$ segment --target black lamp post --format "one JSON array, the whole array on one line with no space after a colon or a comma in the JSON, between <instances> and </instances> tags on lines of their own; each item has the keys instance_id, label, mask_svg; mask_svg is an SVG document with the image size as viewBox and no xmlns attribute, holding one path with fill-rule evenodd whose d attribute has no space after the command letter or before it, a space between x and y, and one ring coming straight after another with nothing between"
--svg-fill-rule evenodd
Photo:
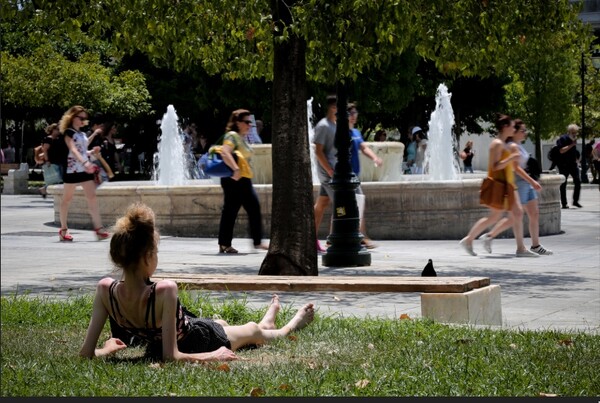
<instances>
[{"instance_id":1,"label":"black lamp post","mask_svg":"<svg viewBox=\"0 0 600 403\"><path fill-rule=\"evenodd\" d=\"M337 123L334 143L337 149L337 161L331 183L333 190L333 206L332 231L327 240L331 243L322 257L322 265L327 266L369 266L371 262L371 254L361 243L363 236L359 231L360 220L355 191L361 182L352 170L350 159L350 148L351 144L347 111L347 93L345 84L339 83L337 87Z\"/></svg>"}]
</instances>

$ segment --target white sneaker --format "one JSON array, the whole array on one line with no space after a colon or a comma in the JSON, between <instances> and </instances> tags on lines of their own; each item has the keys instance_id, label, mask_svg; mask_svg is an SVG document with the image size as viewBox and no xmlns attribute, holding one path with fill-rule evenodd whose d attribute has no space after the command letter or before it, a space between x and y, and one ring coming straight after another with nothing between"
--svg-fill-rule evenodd
<instances>
[{"instance_id":1,"label":"white sneaker","mask_svg":"<svg viewBox=\"0 0 600 403\"><path fill-rule=\"evenodd\" d=\"M530 250L525 249L525 250L516 252L516 257L539 257L540 255Z\"/></svg>"},{"instance_id":2,"label":"white sneaker","mask_svg":"<svg viewBox=\"0 0 600 403\"><path fill-rule=\"evenodd\" d=\"M486 251L487 252L491 254L492 253L492 249L491 245L493 238L488 235L490 234L484 233L479 239L483 241L483 246Z\"/></svg>"},{"instance_id":3,"label":"white sneaker","mask_svg":"<svg viewBox=\"0 0 600 403\"><path fill-rule=\"evenodd\" d=\"M472 244L471 245L467 244L466 239L468 238L464 237L459 243L460 246L468 253L473 256L477 256L473 249Z\"/></svg>"},{"instance_id":4,"label":"white sneaker","mask_svg":"<svg viewBox=\"0 0 600 403\"><path fill-rule=\"evenodd\" d=\"M545 248L544 248L541 244L536 247L531 247L531 249L530 250L538 254L539 255L552 255L553 253L552 251Z\"/></svg>"}]
</instances>

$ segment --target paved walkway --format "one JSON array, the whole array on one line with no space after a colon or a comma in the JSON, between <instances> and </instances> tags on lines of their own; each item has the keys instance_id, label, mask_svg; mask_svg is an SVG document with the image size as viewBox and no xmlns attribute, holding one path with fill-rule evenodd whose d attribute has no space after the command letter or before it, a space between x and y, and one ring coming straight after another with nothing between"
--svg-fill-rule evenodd
<instances>
[{"instance_id":1,"label":"paved walkway","mask_svg":"<svg viewBox=\"0 0 600 403\"><path fill-rule=\"evenodd\" d=\"M556 253L552 256L533 258L516 258L514 239L499 239L493 242L494 254L484 253L480 241L475 243L476 257L468 256L458 245L457 241L377 241L379 247L372 250L372 265L367 267L337 268L323 267L319 257L319 273L325 275L419 275L428 258L432 258L438 276L489 276L493 284L501 284L503 328L569 330L600 334L600 194L597 185L584 185L580 202L584 208L561 210L563 233L542 238L543 245ZM63 297L84 292L92 293L98 280L112 271L108 254L109 242L97 242L92 231L73 230L74 243L59 243L58 229L53 223L53 200L31 195L1 195L1 293L4 297L15 293ZM219 255L216 239L163 236L159 248L159 272L257 274L265 252L254 252L250 239L234 239L234 245L241 253L237 255ZM414 318L420 316L420 294L322 292L313 294L281 293L282 303L297 306L306 300L314 302L323 315L398 317L404 313ZM253 292L249 294L214 292L210 294L219 299L231 296L245 298L251 307L264 307L270 299L269 293Z\"/></svg>"}]
</instances>

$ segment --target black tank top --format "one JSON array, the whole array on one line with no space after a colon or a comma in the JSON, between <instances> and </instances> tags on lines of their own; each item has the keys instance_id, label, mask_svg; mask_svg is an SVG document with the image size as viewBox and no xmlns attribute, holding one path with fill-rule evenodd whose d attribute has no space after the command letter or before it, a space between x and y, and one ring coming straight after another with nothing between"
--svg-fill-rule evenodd
<instances>
[{"instance_id":1,"label":"black tank top","mask_svg":"<svg viewBox=\"0 0 600 403\"><path fill-rule=\"evenodd\" d=\"M144 324L144 328L136 328L126 317L121 314L117 300L114 294L116 285L121 282L116 280L110 285L109 292L109 299L111 306L111 311L109 315L116 325L117 325L131 336L138 337L148 342L156 342L162 340L162 328L156 326L155 301L155 293L156 283L150 283L150 292L148 298ZM177 298L176 316L177 315L176 327L177 331L177 340L181 339L186 335L190 328L189 320L183 307Z\"/></svg>"}]
</instances>

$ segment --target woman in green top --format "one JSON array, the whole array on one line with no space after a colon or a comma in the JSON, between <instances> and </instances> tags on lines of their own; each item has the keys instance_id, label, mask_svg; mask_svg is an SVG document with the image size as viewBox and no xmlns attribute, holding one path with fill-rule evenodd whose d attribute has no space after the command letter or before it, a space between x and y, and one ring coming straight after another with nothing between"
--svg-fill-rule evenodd
<instances>
[{"instance_id":1,"label":"woman in green top","mask_svg":"<svg viewBox=\"0 0 600 403\"><path fill-rule=\"evenodd\" d=\"M248 215L250 235L253 240L253 244L256 249L268 250L268 246L262 243L262 220L259 201L253 186L251 179L253 175L249 162L254 152L246 140L252 124L249 110L240 109L233 111L226 126L226 131L221 149L222 160L233 170L233 176L221 178L221 185L224 195L224 203L221 216L219 231L219 253L238 253L236 249L231 246L234 226L240 207L244 207Z\"/></svg>"}]
</instances>

